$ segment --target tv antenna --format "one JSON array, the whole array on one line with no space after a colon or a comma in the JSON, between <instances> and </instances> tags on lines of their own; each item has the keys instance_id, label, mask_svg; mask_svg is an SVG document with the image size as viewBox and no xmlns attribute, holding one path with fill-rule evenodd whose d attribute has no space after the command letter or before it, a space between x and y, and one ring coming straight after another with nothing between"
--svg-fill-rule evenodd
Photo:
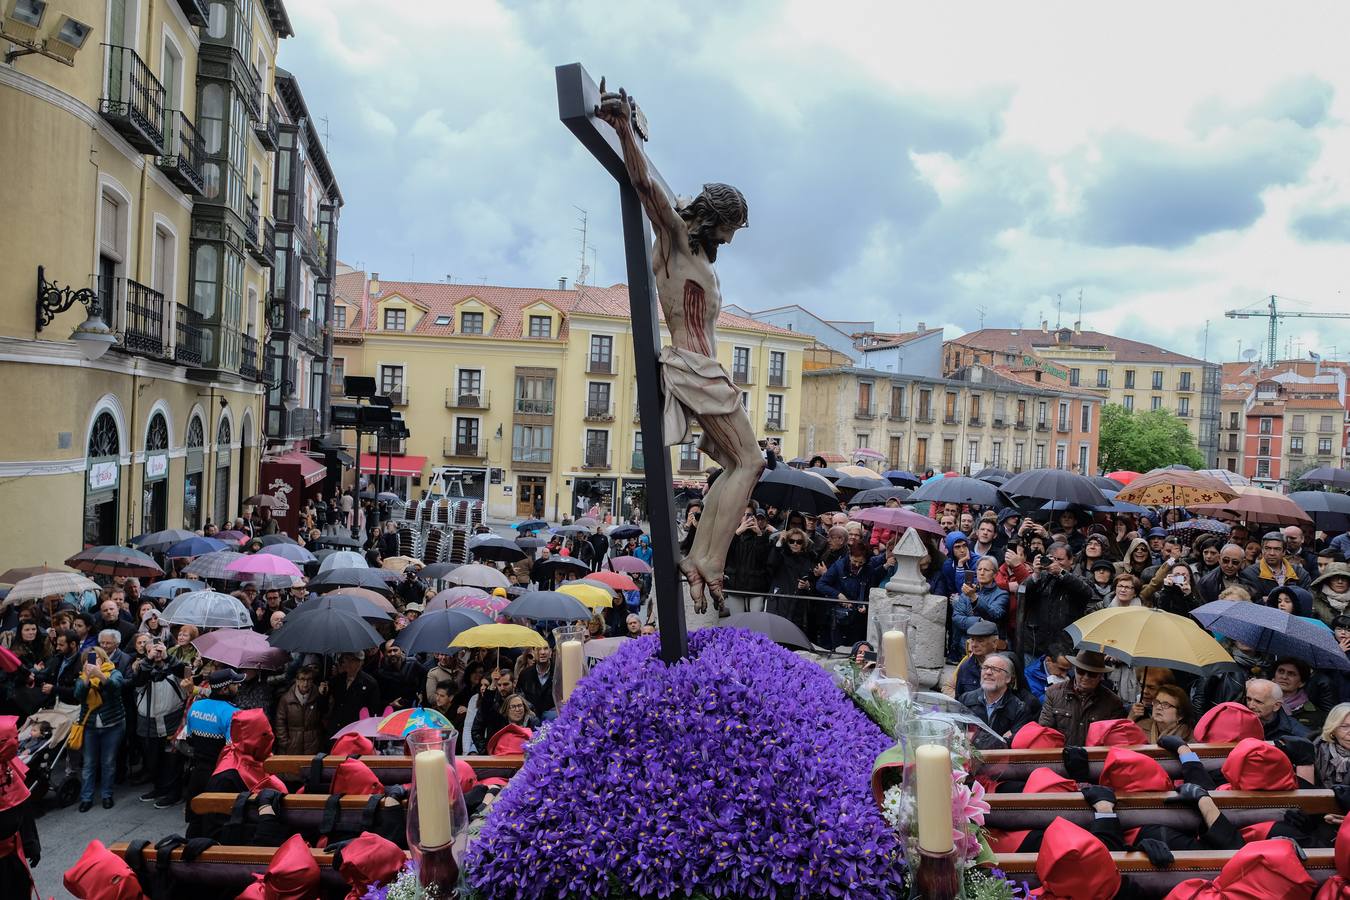
<instances>
[{"instance_id":1,"label":"tv antenna","mask_svg":"<svg viewBox=\"0 0 1350 900\"><path fill-rule=\"evenodd\" d=\"M982 305L976 307L979 317L979 326L982 331L984 329L985 317L988 309Z\"/></svg>"},{"instance_id":2,"label":"tv antenna","mask_svg":"<svg viewBox=\"0 0 1350 900\"><path fill-rule=\"evenodd\" d=\"M587 242L588 222L588 211L574 204L574 208L580 212L580 225L573 230L580 232L579 265L578 274L574 281L578 285L586 285L591 270L587 263L587 256L588 246Z\"/></svg>"}]
</instances>

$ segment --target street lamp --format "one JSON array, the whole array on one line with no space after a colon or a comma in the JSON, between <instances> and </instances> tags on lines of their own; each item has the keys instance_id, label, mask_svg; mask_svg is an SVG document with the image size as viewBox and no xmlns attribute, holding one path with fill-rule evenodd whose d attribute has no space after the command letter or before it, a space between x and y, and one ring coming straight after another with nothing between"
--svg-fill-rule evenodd
<instances>
[{"instance_id":1,"label":"street lamp","mask_svg":"<svg viewBox=\"0 0 1350 900\"><path fill-rule=\"evenodd\" d=\"M36 330L38 334L59 315L79 303L86 307L87 319L73 330L70 336L85 359L92 362L102 357L118 340L112 330L103 319L101 304L97 293L91 287L77 290L46 281L44 267L39 266L36 311Z\"/></svg>"}]
</instances>

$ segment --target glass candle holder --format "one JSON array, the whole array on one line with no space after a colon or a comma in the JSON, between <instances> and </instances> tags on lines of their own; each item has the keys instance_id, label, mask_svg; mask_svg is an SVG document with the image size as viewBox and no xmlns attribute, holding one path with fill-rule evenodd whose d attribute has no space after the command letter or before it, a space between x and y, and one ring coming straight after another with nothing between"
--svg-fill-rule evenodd
<instances>
[{"instance_id":1,"label":"glass candle holder","mask_svg":"<svg viewBox=\"0 0 1350 900\"><path fill-rule=\"evenodd\" d=\"M906 613L886 613L879 617L880 633L878 637L878 667L886 678L912 681L912 659L909 649L910 614Z\"/></svg>"},{"instance_id":2,"label":"glass candle holder","mask_svg":"<svg viewBox=\"0 0 1350 900\"><path fill-rule=\"evenodd\" d=\"M902 832L910 871L910 897L928 900L954 900L964 896L964 855L955 838L956 823L953 808L954 783L952 755L958 744L957 728L949 721L918 716L903 723L900 738L904 761L901 778L902 807L907 816Z\"/></svg>"},{"instance_id":3,"label":"glass candle holder","mask_svg":"<svg viewBox=\"0 0 1350 900\"><path fill-rule=\"evenodd\" d=\"M556 709L560 709L570 696L580 678L585 675L589 668L583 646L590 635L585 624L570 624L553 629L554 642L553 661L552 688Z\"/></svg>"},{"instance_id":4,"label":"glass candle holder","mask_svg":"<svg viewBox=\"0 0 1350 900\"><path fill-rule=\"evenodd\" d=\"M420 728L405 736L408 753L412 760L413 775L406 816L406 831L409 849L417 866L419 881L429 898L447 898L455 896L460 878L460 868L467 845L468 814L455 765L455 746L458 735L454 729Z\"/></svg>"}]
</instances>

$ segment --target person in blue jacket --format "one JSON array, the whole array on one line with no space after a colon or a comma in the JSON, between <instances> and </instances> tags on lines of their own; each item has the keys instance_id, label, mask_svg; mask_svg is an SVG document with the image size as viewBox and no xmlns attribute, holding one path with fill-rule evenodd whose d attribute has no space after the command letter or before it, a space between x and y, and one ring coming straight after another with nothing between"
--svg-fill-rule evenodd
<instances>
[{"instance_id":1,"label":"person in blue jacket","mask_svg":"<svg viewBox=\"0 0 1350 900\"><path fill-rule=\"evenodd\" d=\"M967 534L955 529L943 539L947 557L929 583L932 594L948 598L949 621L957 597L968 580L973 582L976 576L975 567L979 557L973 553ZM957 629L954 624L949 622L946 654L948 663L956 664L964 654L963 641L958 640Z\"/></svg>"},{"instance_id":2,"label":"person in blue jacket","mask_svg":"<svg viewBox=\"0 0 1350 900\"><path fill-rule=\"evenodd\" d=\"M862 639L866 630L866 615L871 589L880 585L895 573L895 563L892 545L886 551L869 557L867 546L860 541L852 541L848 549L816 582L816 591L819 596L833 598L841 602L827 604L832 608L827 619L828 625L827 640L832 648Z\"/></svg>"},{"instance_id":3,"label":"person in blue jacket","mask_svg":"<svg viewBox=\"0 0 1350 900\"><path fill-rule=\"evenodd\" d=\"M1006 637L1004 625L1009 603L1009 594L995 583L997 564L992 557L987 556L978 559L974 579L965 581L952 603L952 634L955 649L960 653L964 652L968 629L977 622L983 620L994 623L1000 636Z\"/></svg>"}]
</instances>

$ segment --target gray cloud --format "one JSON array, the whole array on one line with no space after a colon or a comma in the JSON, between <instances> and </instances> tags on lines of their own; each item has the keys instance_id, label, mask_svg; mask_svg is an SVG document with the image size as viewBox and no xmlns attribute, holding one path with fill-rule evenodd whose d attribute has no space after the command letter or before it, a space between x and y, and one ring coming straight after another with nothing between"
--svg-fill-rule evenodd
<instances>
[{"instance_id":1,"label":"gray cloud","mask_svg":"<svg viewBox=\"0 0 1350 900\"><path fill-rule=\"evenodd\" d=\"M1295 215L1290 222L1291 230L1302 239L1314 241L1350 242L1350 206L1339 206L1334 208L1304 211Z\"/></svg>"},{"instance_id":2,"label":"gray cloud","mask_svg":"<svg viewBox=\"0 0 1350 900\"><path fill-rule=\"evenodd\" d=\"M1329 112L1336 91L1331 84L1313 75L1286 79L1274 85L1259 99L1251 104L1235 105L1215 98L1198 104L1191 118L1191 125L1202 133L1217 127L1243 124L1255 120L1288 120L1302 128L1312 128L1324 122Z\"/></svg>"}]
</instances>

